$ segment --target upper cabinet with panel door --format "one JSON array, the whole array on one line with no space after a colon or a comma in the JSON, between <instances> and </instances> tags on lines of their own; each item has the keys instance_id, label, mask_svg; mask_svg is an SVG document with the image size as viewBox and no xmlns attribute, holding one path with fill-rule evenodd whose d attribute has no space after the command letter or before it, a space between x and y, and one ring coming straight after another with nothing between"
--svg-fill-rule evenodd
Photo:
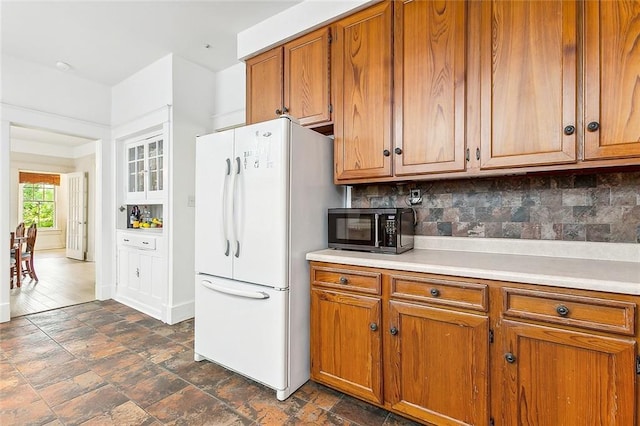
<instances>
[{"instance_id":1,"label":"upper cabinet with panel door","mask_svg":"<svg viewBox=\"0 0 640 426\"><path fill-rule=\"evenodd\" d=\"M161 201L164 194L164 176L165 164L164 137L163 133L155 133L127 142L125 146L125 157L126 177L125 184L126 186L125 197L125 203L136 202Z\"/></svg>"},{"instance_id":2,"label":"upper cabinet with panel door","mask_svg":"<svg viewBox=\"0 0 640 426\"><path fill-rule=\"evenodd\" d=\"M247 93L247 124L269 120L286 113L298 119L301 125L313 127L330 124L332 118L330 92L330 47L331 39L329 27L325 27L261 54L246 61Z\"/></svg>"},{"instance_id":3,"label":"upper cabinet with panel door","mask_svg":"<svg viewBox=\"0 0 640 426\"><path fill-rule=\"evenodd\" d=\"M334 130L335 182L340 183L371 178L383 178L392 176L392 163L391 159L392 143L392 2L385 1L339 21L335 25L333 67L333 84L335 95Z\"/></svg>"},{"instance_id":4,"label":"upper cabinet with panel door","mask_svg":"<svg viewBox=\"0 0 640 426\"><path fill-rule=\"evenodd\" d=\"M584 51L585 64L584 83L584 159L589 160L640 157L640 1L585 1L584 38L585 42Z\"/></svg>"},{"instance_id":5,"label":"upper cabinet with panel door","mask_svg":"<svg viewBox=\"0 0 640 426\"><path fill-rule=\"evenodd\" d=\"M576 162L577 131L576 112L577 90L577 1L504 1L494 0L481 3L480 56L481 93L480 98L480 150L480 169L507 168Z\"/></svg>"},{"instance_id":6,"label":"upper cabinet with panel door","mask_svg":"<svg viewBox=\"0 0 640 426\"><path fill-rule=\"evenodd\" d=\"M467 2L461 1L448 2L405 0L394 2L394 121L394 175L402 176L459 171L465 171L466 56L467 36Z\"/></svg>"}]
</instances>

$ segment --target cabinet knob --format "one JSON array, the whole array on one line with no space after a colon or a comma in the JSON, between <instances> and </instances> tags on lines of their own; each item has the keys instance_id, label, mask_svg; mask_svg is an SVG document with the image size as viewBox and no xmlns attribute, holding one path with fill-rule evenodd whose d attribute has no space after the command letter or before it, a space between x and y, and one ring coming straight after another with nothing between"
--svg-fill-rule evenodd
<instances>
[{"instance_id":1,"label":"cabinet knob","mask_svg":"<svg viewBox=\"0 0 640 426\"><path fill-rule=\"evenodd\" d=\"M594 121L592 122L590 122L587 126L587 130L590 132L594 132L598 130L599 128L599 123Z\"/></svg>"},{"instance_id":2,"label":"cabinet knob","mask_svg":"<svg viewBox=\"0 0 640 426\"><path fill-rule=\"evenodd\" d=\"M556 311L560 316L565 317L570 313L569 308L564 305L559 305L556 309Z\"/></svg>"},{"instance_id":3,"label":"cabinet knob","mask_svg":"<svg viewBox=\"0 0 640 426\"><path fill-rule=\"evenodd\" d=\"M371 323L369 327L371 331L377 331L378 327L379 326L375 323Z\"/></svg>"},{"instance_id":4,"label":"cabinet knob","mask_svg":"<svg viewBox=\"0 0 640 426\"><path fill-rule=\"evenodd\" d=\"M281 109L276 109L275 112L275 114L279 116L280 115L283 113Z\"/></svg>"},{"instance_id":5,"label":"cabinet knob","mask_svg":"<svg viewBox=\"0 0 640 426\"><path fill-rule=\"evenodd\" d=\"M398 329L396 327L392 327L390 330L390 334L393 335L397 335L398 333Z\"/></svg>"},{"instance_id":6,"label":"cabinet knob","mask_svg":"<svg viewBox=\"0 0 640 426\"><path fill-rule=\"evenodd\" d=\"M284 108L283 106L282 113L285 114L289 112L289 109L285 106Z\"/></svg>"},{"instance_id":7,"label":"cabinet knob","mask_svg":"<svg viewBox=\"0 0 640 426\"><path fill-rule=\"evenodd\" d=\"M341 276L339 280L340 282L340 284L346 285L348 283L348 279L346 277L342 276Z\"/></svg>"},{"instance_id":8,"label":"cabinet knob","mask_svg":"<svg viewBox=\"0 0 640 426\"><path fill-rule=\"evenodd\" d=\"M383 151L383 155L386 157L390 156L390 151L386 149Z\"/></svg>"},{"instance_id":9,"label":"cabinet knob","mask_svg":"<svg viewBox=\"0 0 640 426\"><path fill-rule=\"evenodd\" d=\"M512 364L515 363L516 359L515 355L509 352L504 355L505 359L507 362Z\"/></svg>"},{"instance_id":10,"label":"cabinet knob","mask_svg":"<svg viewBox=\"0 0 640 426\"><path fill-rule=\"evenodd\" d=\"M569 125L564 128L564 134L568 136L571 135L573 135L576 129L575 130L575 126L571 125Z\"/></svg>"},{"instance_id":11,"label":"cabinet knob","mask_svg":"<svg viewBox=\"0 0 640 426\"><path fill-rule=\"evenodd\" d=\"M394 150L395 154L400 155L402 154L402 149L398 147L397 146Z\"/></svg>"},{"instance_id":12,"label":"cabinet knob","mask_svg":"<svg viewBox=\"0 0 640 426\"><path fill-rule=\"evenodd\" d=\"M430 294L434 297L439 297L440 295L440 291L436 288L431 288L430 290Z\"/></svg>"}]
</instances>

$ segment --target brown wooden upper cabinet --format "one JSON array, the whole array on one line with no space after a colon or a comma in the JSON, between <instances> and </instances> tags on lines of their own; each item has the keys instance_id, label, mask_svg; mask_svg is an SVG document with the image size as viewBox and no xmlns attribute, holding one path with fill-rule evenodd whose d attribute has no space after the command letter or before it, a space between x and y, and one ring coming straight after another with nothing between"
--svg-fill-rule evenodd
<instances>
[{"instance_id":1,"label":"brown wooden upper cabinet","mask_svg":"<svg viewBox=\"0 0 640 426\"><path fill-rule=\"evenodd\" d=\"M391 121L392 79L392 2L385 1L339 21L335 25L333 67L333 84L335 97L334 135L335 181L369 178L388 177L392 175L391 163L392 135Z\"/></svg>"},{"instance_id":2,"label":"brown wooden upper cabinet","mask_svg":"<svg viewBox=\"0 0 640 426\"><path fill-rule=\"evenodd\" d=\"M466 106L465 81L467 34L466 22L468 2L458 1L445 2L408 0L394 3L394 167L394 174L398 176L457 171L465 171L465 110Z\"/></svg>"},{"instance_id":3,"label":"brown wooden upper cabinet","mask_svg":"<svg viewBox=\"0 0 640 426\"><path fill-rule=\"evenodd\" d=\"M299 119L301 125L310 126L330 123L332 118L330 92L330 27L325 27L252 58L246 60L247 86L247 124L273 119L284 113Z\"/></svg>"},{"instance_id":4,"label":"brown wooden upper cabinet","mask_svg":"<svg viewBox=\"0 0 640 426\"><path fill-rule=\"evenodd\" d=\"M584 36L585 40L584 121L584 158L589 161L604 158L621 158L635 156L640 156L640 1L586 1L585 6Z\"/></svg>"},{"instance_id":5,"label":"brown wooden upper cabinet","mask_svg":"<svg viewBox=\"0 0 640 426\"><path fill-rule=\"evenodd\" d=\"M482 5L480 38L482 55L480 60L481 74L480 168L500 168L576 162L577 131L576 112L577 88L576 84L577 70L576 54L578 18L576 1L485 1Z\"/></svg>"},{"instance_id":6,"label":"brown wooden upper cabinet","mask_svg":"<svg viewBox=\"0 0 640 426\"><path fill-rule=\"evenodd\" d=\"M275 111L282 109L283 101L283 48L280 46L249 59L246 62L246 123L250 124L275 118L280 114Z\"/></svg>"}]
</instances>

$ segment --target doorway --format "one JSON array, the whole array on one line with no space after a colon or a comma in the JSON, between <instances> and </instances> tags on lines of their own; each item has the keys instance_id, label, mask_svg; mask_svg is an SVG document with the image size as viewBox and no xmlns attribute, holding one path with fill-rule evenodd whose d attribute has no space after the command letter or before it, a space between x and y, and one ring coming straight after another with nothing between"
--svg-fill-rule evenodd
<instances>
[{"instance_id":1,"label":"doorway","mask_svg":"<svg viewBox=\"0 0 640 426\"><path fill-rule=\"evenodd\" d=\"M23 185L18 177L29 172L58 174L62 179L55 191L56 218L47 226L39 227L34 254L35 267L39 280L35 281L27 276L23 278L21 285L10 290L10 318L85 302L96 299L95 231L96 143L94 139L11 123L10 129L11 148L10 153L10 230L27 218L23 218ZM68 257L69 237L78 233L73 221L78 218L73 203L75 195L70 180L75 183L78 175L85 176L87 199L83 217L87 224L82 248L77 248L77 241L72 242L75 259Z\"/></svg>"}]
</instances>

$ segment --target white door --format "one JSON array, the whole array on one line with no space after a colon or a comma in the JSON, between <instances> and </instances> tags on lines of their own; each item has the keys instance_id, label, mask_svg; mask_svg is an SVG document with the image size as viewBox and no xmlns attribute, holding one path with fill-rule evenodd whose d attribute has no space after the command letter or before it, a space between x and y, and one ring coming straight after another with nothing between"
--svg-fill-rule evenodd
<instances>
[{"instance_id":1,"label":"white door","mask_svg":"<svg viewBox=\"0 0 640 426\"><path fill-rule=\"evenodd\" d=\"M85 260L87 224L86 220L87 210L87 192L86 177L85 172L67 173L68 193L68 207L67 230L66 255L67 257L80 260Z\"/></svg>"},{"instance_id":2,"label":"white door","mask_svg":"<svg viewBox=\"0 0 640 426\"><path fill-rule=\"evenodd\" d=\"M197 272L232 278L232 238L230 231L232 186L233 152L234 131L227 131L198 137L196 143L196 199L195 222L196 235L195 260L195 268Z\"/></svg>"},{"instance_id":3,"label":"white door","mask_svg":"<svg viewBox=\"0 0 640 426\"><path fill-rule=\"evenodd\" d=\"M234 255L233 278L239 280L279 288L287 287L288 210L287 206L288 194L288 123L287 119L278 119L236 129L234 158L236 169L234 199L234 238L233 251Z\"/></svg>"}]
</instances>

